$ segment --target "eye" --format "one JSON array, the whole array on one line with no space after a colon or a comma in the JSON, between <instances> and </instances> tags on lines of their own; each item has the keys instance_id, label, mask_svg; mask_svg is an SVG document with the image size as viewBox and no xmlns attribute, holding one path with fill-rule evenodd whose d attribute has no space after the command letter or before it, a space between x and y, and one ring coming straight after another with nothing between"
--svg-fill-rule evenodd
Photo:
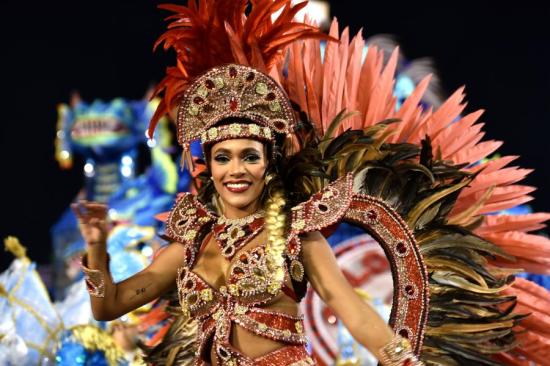
<instances>
[{"instance_id":1,"label":"eye","mask_svg":"<svg viewBox=\"0 0 550 366\"><path fill-rule=\"evenodd\" d=\"M249 162L256 162L260 160L260 156L258 154L252 153L250 154L245 155L244 160L244 161Z\"/></svg>"},{"instance_id":2,"label":"eye","mask_svg":"<svg viewBox=\"0 0 550 366\"><path fill-rule=\"evenodd\" d=\"M215 161L222 164L225 163L229 162L229 157L223 154L218 154L220 155L216 155L214 158Z\"/></svg>"}]
</instances>

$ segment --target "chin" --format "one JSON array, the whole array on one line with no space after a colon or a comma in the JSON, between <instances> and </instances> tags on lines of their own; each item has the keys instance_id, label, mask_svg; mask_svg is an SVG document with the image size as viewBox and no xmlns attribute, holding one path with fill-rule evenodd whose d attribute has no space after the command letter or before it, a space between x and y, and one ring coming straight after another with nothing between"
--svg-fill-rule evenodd
<instances>
[{"instance_id":1,"label":"chin","mask_svg":"<svg viewBox=\"0 0 550 366\"><path fill-rule=\"evenodd\" d=\"M225 199L226 204L234 208L239 209L243 209L249 206L254 203L257 199L253 199L241 197L237 197L233 198L233 197L226 200Z\"/></svg>"}]
</instances>

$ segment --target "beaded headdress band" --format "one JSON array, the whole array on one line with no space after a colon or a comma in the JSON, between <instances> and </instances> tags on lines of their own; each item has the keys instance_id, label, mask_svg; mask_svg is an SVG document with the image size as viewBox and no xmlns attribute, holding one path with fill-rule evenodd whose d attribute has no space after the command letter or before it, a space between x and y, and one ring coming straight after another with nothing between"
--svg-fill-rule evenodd
<instances>
[{"instance_id":1,"label":"beaded headdress band","mask_svg":"<svg viewBox=\"0 0 550 366\"><path fill-rule=\"evenodd\" d=\"M179 106L177 118L177 127L178 141L187 151L191 141L201 138L203 144L221 141L232 138L253 138L265 141L274 141L275 133L286 134L293 132L296 121L289 99L283 89L269 76L253 68L241 65L230 64L213 68L195 80L186 90ZM227 118L236 119L240 118L254 123L235 123L219 126L213 125Z\"/></svg>"},{"instance_id":2,"label":"beaded headdress band","mask_svg":"<svg viewBox=\"0 0 550 366\"><path fill-rule=\"evenodd\" d=\"M210 128L201 134L201 143L203 144L217 142L234 138L250 138L272 142L274 141L274 137L269 127L262 127L253 123L231 123L233 124L219 126Z\"/></svg>"}]
</instances>

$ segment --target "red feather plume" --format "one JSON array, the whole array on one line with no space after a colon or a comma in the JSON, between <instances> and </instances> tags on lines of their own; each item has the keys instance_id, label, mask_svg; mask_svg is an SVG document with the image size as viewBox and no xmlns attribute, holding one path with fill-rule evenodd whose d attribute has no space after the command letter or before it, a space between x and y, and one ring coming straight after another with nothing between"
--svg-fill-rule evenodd
<instances>
[{"instance_id":1,"label":"red feather plume","mask_svg":"<svg viewBox=\"0 0 550 366\"><path fill-rule=\"evenodd\" d=\"M193 79L213 67L229 63L237 63L253 67L268 74L277 75L273 69L284 56L284 49L296 40L311 38L330 38L315 26L294 20L295 15L307 5L307 1L292 5L290 0L197 0L189 0L188 6L164 4L158 7L175 13L165 19L170 21L167 31L161 35L155 44L155 48L161 45L166 50L172 49L176 52L177 60L176 66L168 67L165 76L154 91L154 96L162 95L162 99L150 123L148 135L152 136L158 120L176 106L182 93ZM250 10L247 16L246 11L250 6ZM276 12L281 13L274 19Z\"/></svg>"}]
</instances>

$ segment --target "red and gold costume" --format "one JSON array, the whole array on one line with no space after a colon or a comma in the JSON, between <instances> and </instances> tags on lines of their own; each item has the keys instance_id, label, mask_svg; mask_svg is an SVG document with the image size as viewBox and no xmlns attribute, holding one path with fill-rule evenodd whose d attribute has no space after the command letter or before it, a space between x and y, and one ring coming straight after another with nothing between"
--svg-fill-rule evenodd
<instances>
[{"instance_id":1,"label":"red and gold costume","mask_svg":"<svg viewBox=\"0 0 550 366\"><path fill-rule=\"evenodd\" d=\"M419 103L430 79L426 78L399 109L391 93L397 54L392 55L385 67L382 54L373 47L362 61L363 41L360 34L350 42L347 29L340 37L335 21L328 36L310 24L294 21L294 16L306 3L292 6L290 0L235 1L231 0L190 0L188 6L163 5L172 12L170 28L157 42L177 52L177 65L168 69L156 92L164 96L149 129L150 137L159 117L176 109L178 141L184 149L184 161L193 168L188 144L199 139L206 145L233 138L251 138L272 145L283 135L295 148L282 159L280 170L289 203L283 242L275 240L252 248L245 245L270 223L260 213L241 222L223 221L206 202L188 193L180 197L166 220L166 236L186 247L185 263L178 272L177 291L183 316L197 321L195 365L207 365L213 352L219 365L306 365L315 363L305 349L306 339L301 318L271 310L269 306L285 295L299 303L308 284L301 258L301 235L318 230L327 234L342 220L361 226L378 240L390 261L394 282L393 306L390 321L397 337L381 350L383 365L419 365L416 354L428 364L496 364L501 359L516 359L514 326L524 317L505 304L516 300L500 293L514 282L509 270L500 270L493 266L510 267L514 258L505 251L511 248L522 264L535 268L550 261L549 257L537 258L513 246L527 241L526 236L507 234L518 230L523 234L547 219L537 215L516 220L502 217L488 219L483 215L522 202L525 190L511 185L523 176L503 169L512 159L507 158L472 166L499 147L493 142L482 142L476 113L458 118L463 108L461 92L455 94L436 111L422 109ZM215 235L222 255L230 262L226 283L217 289L192 270L210 236ZM284 345L259 359L250 359L231 345L231 331L236 326ZM319 38L328 40L324 59L320 55ZM533 359L544 360L539 353L532 352Z\"/></svg>"},{"instance_id":2,"label":"red and gold costume","mask_svg":"<svg viewBox=\"0 0 550 366\"><path fill-rule=\"evenodd\" d=\"M167 237L186 245L185 265L178 270L177 287L182 311L198 321L197 348L197 365L204 365L202 359L210 357L209 343L216 350L217 364L254 365L273 365L288 362L293 365L314 364L305 348L306 340L303 330L302 318L289 315L282 312L269 310L268 306L281 296L288 296L298 302L303 294L296 295L291 287L284 284L279 291L272 293L268 286L270 275L266 262L265 245L241 249L244 245L225 258L231 261L227 283L218 289L208 283L192 270L195 260L200 251L204 236L216 229L216 220L209 211L190 194L185 194L176 204L167 222ZM288 345L259 359L252 360L242 354L231 345L229 337L234 323L253 333ZM259 217L249 225L263 227L263 218ZM285 276L285 283L291 279L287 268Z\"/></svg>"},{"instance_id":3,"label":"red and gold costume","mask_svg":"<svg viewBox=\"0 0 550 366\"><path fill-rule=\"evenodd\" d=\"M280 286L271 287L273 277L266 260L266 244L247 248L246 244L263 228L264 220L261 214L234 220L220 219L201 203L191 193L182 195L171 212L166 222L166 235L168 239L182 244L186 247L185 264L178 270L177 283L179 301L183 314L198 321L194 365L209 365L211 346L215 351L217 365L307 365L316 364L304 347L307 343L302 318L268 308L282 296L287 296L298 303L303 298L307 284L301 257L301 235L314 231L327 229L344 219L370 226L388 242L394 241L393 250L401 256L403 263L398 263L404 268L406 259L413 261L419 257L410 238L399 241L399 233L405 233L403 223L394 217L393 225L385 223L392 211L379 203L366 202L369 198L353 193L353 175L347 175L329 185L306 201L292 209L290 228L285 244L284 283ZM192 270L196 260L211 235L215 235L222 254L230 263L226 284L217 289ZM252 333L286 345L257 359L251 359L231 345L230 335L234 326L239 326ZM408 312L413 315L410 320L398 314L396 321L401 333L406 329L414 333L406 335L411 337L421 330L426 313L416 314ZM416 288L399 298L396 303L409 303L419 309L426 309L427 294L415 292ZM400 350L411 365L418 364L410 350L406 353L403 344L399 343L394 348ZM394 353L389 350L387 360L391 361ZM227 237L237 238L229 245ZM415 279L415 271L411 270L411 280ZM233 226L231 221L241 221ZM422 277L423 273L418 270L417 275Z\"/></svg>"}]
</instances>

